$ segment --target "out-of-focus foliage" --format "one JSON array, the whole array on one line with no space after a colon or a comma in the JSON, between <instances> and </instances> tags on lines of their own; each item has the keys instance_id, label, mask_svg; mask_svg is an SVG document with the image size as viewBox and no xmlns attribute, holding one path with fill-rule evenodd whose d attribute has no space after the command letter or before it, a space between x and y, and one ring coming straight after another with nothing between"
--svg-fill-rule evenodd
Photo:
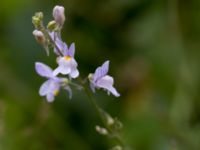
<instances>
[{"instance_id":1,"label":"out-of-focus foliage","mask_svg":"<svg viewBox=\"0 0 200 150\"><path fill-rule=\"evenodd\" d=\"M63 38L67 43L76 42L76 58L79 63L79 69L83 77L100 65L106 59L110 59L110 74L115 77L115 84L122 96L118 98L110 97L103 92L98 92L95 96L99 104L114 116L118 116L124 124L123 139L136 150L200 150L200 103L199 99L200 79L200 4L200 0L85 0L45 1L33 0L2 0L0 4L0 15L1 19L0 28L0 144L1 150L42 150L46 149L53 150L75 149L80 150L99 150L106 149L114 145L113 141L97 134L94 129L95 124L101 124L94 112L84 93L74 90L73 99L69 101L65 92L61 93L51 105L38 95L39 86L44 80L36 75L34 68L34 61L40 61L50 64L55 69L55 56L46 57L45 52L36 42L32 34L33 26L30 19L36 11L43 11L47 20L51 19L52 8L57 4L63 5L66 10L67 20L63 30Z\"/></svg>"}]
</instances>

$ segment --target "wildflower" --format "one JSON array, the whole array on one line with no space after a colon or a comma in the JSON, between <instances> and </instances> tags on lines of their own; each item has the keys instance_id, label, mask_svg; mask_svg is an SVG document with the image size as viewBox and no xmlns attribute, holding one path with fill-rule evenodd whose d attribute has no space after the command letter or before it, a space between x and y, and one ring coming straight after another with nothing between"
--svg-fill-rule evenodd
<instances>
[{"instance_id":1,"label":"wildflower","mask_svg":"<svg viewBox=\"0 0 200 150\"><path fill-rule=\"evenodd\" d=\"M42 63L38 62L36 62L35 65L36 72L41 76L47 78L48 80L44 82L41 86L39 90L39 95L42 96L46 96L48 102L50 102L54 101L54 97L57 96L62 85L63 87L64 85L64 89L68 91L71 98L71 91L70 87L65 83L67 83L66 79L59 78L53 75L53 70L48 66Z\"/></svg>"},{"instance_id":2,"label":"wildflower","mask_svg":"<svg viewBox=\"0 0 200 150\"><path fill-rule=\"evenodd\" d=\"M52 39L54 42L56 46L54 48L54 52L59 56L57 60L57 62L59 66L55 69L53 73L55 76L59 74L60 73L64 75L65 75L69 74L70 78L75 78L79 76L79 71L77 69L78 64L74 58L75 50L75 45L73 42L68 49L68 47L66 43L62 41L62 40L59 33L55 32L50 32L49 34Z\"/></svg>"},{"instance_id":3,"label":"wildflower","mask_svg":"<svg viewBox=\"0 0 200 150\"><path fill-rule=\"evenodd\" d=\"M73 42L68 49L68 46L66 44L61 41L58 41L57 43L59 48L60 46L62 51L63 55L64 56L58 57L57 62L59 66L55 69L53 73L55 76L60 73L64 75L65 75L69 74L70 78L77 78L79 75L79 71L77 69L78 64L77 63L75 59L74 60L75 49L75 45Z\"/></svg>"},{"instance_id":4,"label":"wildflower","mask_svg":"<svg viewBox=\"0 0 200 150\"><path fill-rule=\"evenodd\" d=\"M108 94L108 96L111 92L114 96L119 97L120 95L113 86L114 81L112 77L108 75L107 75L109 68L109 61L105 61L107 62L104 62L104 64L96 69L94 74L89 74L90 86L93 92L95 92L95 88L102 88L106 90L107 90Z\"/></svg>"},{"instance_id":5,"label":"wildflower","mask_svg":"<svg viewBox=\"0 0 200 150\"><path fill-rule=\"evenodd\" d=\"M54 7L53 12L53 16L57 24L61 27L62 27L65 21L65 13L64 15L65 8L62 6L58 6L58 5Z\"/></svg>"}]
</instances>

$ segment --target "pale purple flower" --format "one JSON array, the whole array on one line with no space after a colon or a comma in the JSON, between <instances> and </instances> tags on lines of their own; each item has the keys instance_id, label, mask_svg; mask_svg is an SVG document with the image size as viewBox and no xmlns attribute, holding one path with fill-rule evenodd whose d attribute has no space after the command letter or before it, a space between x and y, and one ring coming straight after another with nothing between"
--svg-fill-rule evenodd
<instances>
[{"instance_id":1,"label":"pale purple flower","mask_svg":"<svg viewBox=\"0 0 200 150\"><path fill-rule=\"evenodd\" d=\"M112 93L114 96L119 97L120 95L117 91L113 86L114 82L113 78L111 76L107 75L109 68L109 61L105 61L107 62L104 62L104 64L96 69L94 74L90 74L89 77L90 82L90 86L93 92L95 92L95 88L101 88L105 89L108 93L108 94Z\"/></svg>"},{"instance_id":2,"label":"pale purple flower","mask_svg":"<svg viewBox=\"0 0 200 150\"><path fill-rule=\"evenodd\" d=\"M41 86L39 90L39 95L42 96L46 96L47 101L50 102L54 101L54 97L58 94L63 82L65 82L66 81L62 78L59 78L53 75L53 70L48 66L42 63L38 62L36 62L35 65L36 72L41 76L47 78L48 80L44 82ZM69 93L70 98L71 96L71 91L70 87L66 84L64 84L64 89L66 89Z\"/></svg>"},{"instance_id":3,"label":"pale purple flower","mask_svg":"<svg viewBox=\"0 0 200 150\"><path fill-rule=\"evenodd\" d=\"M58 56L57 62L59 66L55 69L53 73L55 76L59 74L60 73L64 75L68 75L67 74L71 77L69 78L77 78L79 75L79 71L77 69L78 64L74 58L75 50L75 45L73 42L68 49L68 47L66 43L62 41L61 36L56 32L50 32L49 34L52 39L55 43L54 51L59 57Z\"/></svg>"},{"instance_id":4,"label":"pale purple flower","mask_svg":"<svg viewBox=\"0 0 200 150\"><path fill-rule=\"evenodd\" d=\"M65 13L65 8L62 6L58 6L58 5L54 7L53 12L53 16L57 24L61 27L62 27L65 21L65 16L64 11Z\"/></svg>"},{"instance_id":5,"label":"pale purple flower","mask_svg":"<svg viewBox=\"0 0 200 150\"><path fill-rule=\"evenodd\" d=\"M61 42L63 43L58 44L58 46L62 48L62 50L63 56L59 57L57 60L57 62L59 66L55 69L53 73L55 76L60 73L64 75L68 75L67 74L71 77L69 78L77 78L79 76L79 72L77 68L78 65L75 59L74 60L75 49L75 45L73 42L68 49L68 47L65 43Z\"/></svg>"}]
</instances>

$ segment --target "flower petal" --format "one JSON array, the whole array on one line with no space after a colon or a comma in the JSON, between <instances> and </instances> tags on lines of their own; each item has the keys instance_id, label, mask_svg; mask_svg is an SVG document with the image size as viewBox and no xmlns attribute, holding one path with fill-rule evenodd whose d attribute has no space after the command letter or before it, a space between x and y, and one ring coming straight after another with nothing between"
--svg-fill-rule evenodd
<instances>
[{"instance_id":1,"label":"flower petal","mask_svg":"<svg viewBox=\"0 0 200 150\"><path fill-rule=\"evenodd\" d=\"M65 60L64 56L63 58L62 56L58 61L58 65L59 65L53 72L53 74L54 76L60 73L64 75L69 74L71 71L71 60Z\"/></svg>"},{"instance_id":2,"label":"flower petal","mask_svg":"<svg viewBox=\"0 0 200 150\"><path fill-rule=\"evenodd\" d=\"M36 72L41 76L44 77L51 78L52 76L53 71L52 70L50 67L40 62L36 62L35 65Z\"/></svg>"},{"instance_id":3,"label":"flower petal","mask_svg":"<svg viewBox=\"0 0 200 150\"><path fill-rule=\"evenodd\" d=\"M64 75L68 74L70 71L70 69L68 68L63 67L65 66L58 66L53 72L54 77L55 76L59 74L60 73Z\"/></svg>"},{"instance_id":4,"label":"flower petal","mask_svg":"<svg viewBox=\"0 0 200 150\"><path fill-rule=\"evenodd\" d=\"M44 82L41 86L39 90L39 94L40 96L44 96L49 92L49 88L51 83L51 80L48 80Z\"/></svg>"},{"instance_id":5,"label":"flower petal","mask_svg":"<svg viewBox=\"0 0 200 150\"><path fill-rule=\"evenodd\" d=\"M67 44L60 39L62 38L57 38L55 41L56 44L59 49L59 50L55 48L57 51L61 51L61 52L64 56L65 54L66 53L68 48L67 49Z\"/></svg>"},{"instance_id":6,"label":"flower petal","mask_svg":"<svg viewBox=\"0 0 200 150\"><path fill-rule=\"evenodd\" d=\"M79 72L77 68L73 68L71 71L70 76L73 78L77 78L79 76Z\"/></svg>"},{"instance_id":7,"label":"flower petal","mask_svg":"<svg viewBox=\"0 0 200 150\"><path fill-rule=\"evenodd\" d=\"M76 44L72 43L69 48L67 52L67 55L73 58L74 58L75 50L75 45Z\"/></svg>"},{"instance_id":8,"label":"flower petal","mask_svg":"<svg viewBox=\"0 0 200 150\"><path fill-rule=\"evenodd\" d=\"M112 77L108 75L105 76L97 81L95 84L95 86L106 89L107 91L112 93L114 96L119 97L120 95L113 86L113 84L114 82Z\"/></svg>"},{"instance_id":9,"label":"flower petal","mask_svg":"<svg viewBox=\"0 0 200 150\"><path fill-rule=\"evenodd\" d=\"M108 73L109 65L109 61L105 61L102 66L98 67L95 71L94 75L93 76L93 81L95 82L99 79L106 75Z\"/></svg>"},{"instance_id":10,"label":"flower petal","mask_svg":"<svg viewBox=\"0 0 200 150\"><path fill-rule=\"evenodd\" d=\"M60 34L56 32L49 32L49 34L52 40L55 42L56 46L54 47L54 51L57 55L61 55L60 54L61 51L62 55L65 55L67 52L68 48L66 43L62 41Z\"/></svg>"},{"instance_id":11,"label":"flower petal","mask_svg":"<svg viewBox=\"0 0 200 150\"><path fill-rule=\"evenodd\" d=\"M64 57L61 57L58 61L59 66L54 70L53 75L56 75L60 73L64 75L70 74L68 75L73 78L74 78L78 77L79 73L79 71L77 69L78 64L77 63L74 58L70 58L69 60Z\"/></svg>"},{"instance_id":12,"label":"flower petal","mask_svg":"<svg viewBox=\"0 0 200 150\"><path fill-rule=\"evenodd\" d=\"M60 83L53 79L50 79L48 80L42 84L39 90L39 92L40 96L44 96L49 94L50 93L54 94L57 90L58 92L60 88Z\"/></svg>"},{"instance_id":13,"label":"flower petal","mask_svg":"<svg viewBox=\"0 0 200 150\"><path fill-rule=\"evenodd\" d=\"M46 96L48 102L53 102L54 100L54 94L52 93L48 93Z\"/></svg>"}]
</instances>

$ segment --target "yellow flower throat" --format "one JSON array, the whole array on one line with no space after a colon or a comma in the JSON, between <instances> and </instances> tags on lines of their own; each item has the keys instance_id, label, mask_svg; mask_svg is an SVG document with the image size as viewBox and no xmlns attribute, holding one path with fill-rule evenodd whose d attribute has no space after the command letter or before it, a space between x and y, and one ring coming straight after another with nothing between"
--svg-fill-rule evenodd
<instances>
[{"instance_id":1,"label":"yellow flower throat","mask_svg":"<svg viewBox=\"0 0 200 150\"><path fill-rule=\"evenodd\" d=\"M69 56L65 56L65 58L64 56L65 60L69 61L69 60L73 59Z\"/></svg>"},{"instance_id":2,"label":"yellow flower throat","mask_svg":"<svg viewBox=\"0 0 200 150\"><path fill-rule=\"evenodd\" d=\"M57 96L59 92L59 90L54 90L53 92L54 96Z\"/></svg>"}]
</instances>

